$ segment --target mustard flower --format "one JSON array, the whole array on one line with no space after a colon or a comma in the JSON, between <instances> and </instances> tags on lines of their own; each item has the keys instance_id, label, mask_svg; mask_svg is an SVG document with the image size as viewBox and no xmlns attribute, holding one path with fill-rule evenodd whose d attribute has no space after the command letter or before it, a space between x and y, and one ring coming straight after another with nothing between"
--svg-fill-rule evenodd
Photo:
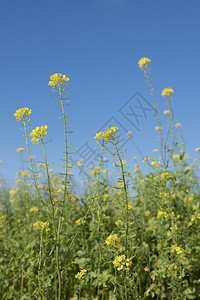
<instances>
[{"instance_id":1,"label":"mustard flower","mask_svg":"<svg viewBox=\"0 0 200 300\"><path fill-rule=\"evenodd\" d=\"M172 272L177 269L177 265L175 264L170 264L168 268L169 272Z\"/></svg>"},{"instance_id":2,"label":"mustard flower","mask_svg":"<svg viewBox=\"0 0 200 300\"><path fill-rule=\"evenodd\" d=\"M110 235L107 237L105 242L107 245L116 247L116 245L120 242L120 238L115 234L114 235Z\"/></svg>"},{"instance_id":3,"label":"mustard flower","mask_svg":"<svg viewBox=\"0 0 200 300\"><path fill-rule=\"evenodd\" d=\"M142 69L144 68L142 67L145 67L152 62L151 61L149 58L144 57L140 59L138 63L141 70Z\"/></svg>"},{"instance_id":4,"label":"mustard flower","mask_svg":"<svg viewBox=\"0 0 200 300\"><path fill-rule=\"evenodd\" d=\"M155 130L161 130L163 128L161 126L157 126L156 125Z\"/></svg>"},{"instance_id":5,"label":"mustard flower","mask_svg":"<svg viewBox=\"0 0 200 300\"><path fill-rule=\"evenodd\" d=\"M165 110L164 113L165 115L170 114L170 110Z\"/></svg>"},{"instance_id":6,"label":"mustard flower","mask_svg":"<svg viewBox=\"0 0 200 300\"><path fill-rule=\"evenodd\" d=\"M18 109L15 113L14 115L17 121L19 120L23 120L21 119L25 120L25 118L29 116L31 113L31 109L29 109L25 107L24 108Z\"/></svg>"},{"instance_id":7,"label":"mustard flower","mask_svg":"<svg viewBox=\"0 0 200 300\"><path fill-rule=\"evenodd\" d=\"M12 196L16 194L17 193L19 189L14 189L10 191L10 195L12 195Z\"/></svg>"},{"instance_id":8,"label":"mustard flower","mask_svg":"<svg viewBox=\"0 0 200 300\"><path fill-rule=\"evenodd\" d=\"M153 152L156 153L158 152L158 149L154 149Z\"/></svg>"},{"instance_id":9,"label":"mustard flower","mask_svg":"<svg viewBox=\"0 0 200 300\"><path fill-rule=\"evenodd\" d=\"M127 131L129 132L125 135L129 136L132 136L132 132L131 131Z\"/></svg>"},{"instance_id":10,"label":"mustard flower","mask_svg":"<svg viewBox=\"0 0 200 300\"><path fill-rule=\"evenodd\" d=\"M50 80L48 85L52 86L53 87L59 87L65 85L69 80L69 78L65 75L63 75L59 73L56 73L50 76L51 82Z\"/></svg>"},{"instance_id":11,"label":"mustard flower","mask_svg":"<svg viewBox=\"0 0 200 300\"><path fill-rule=\"evenodd\" d=\"M171 157L174 159L179 159L181 157L177 154L175 154Z\"/></svg>"},{"instance_id":12,"label":"mustard flower","mask_svg":"<svg viewBox=\"0 0 200 300\"><path fill-rule=\"evenodd\" d=\"M27 177L29 175L27 171L24 171L21 173L22 177Z\"/></svg>"},{"instance_id":13,"label":"mustard flower","mask_svg":"<svg viewBox=\"0 0 200 300\"><path fill-rule=\"evenodd\" d=\"M81 279L86 275L87 271L86 269L83 269L75 275L75 278L80 280Z\"/></svg>"},{"instance_id":14,"label":"mustard flower","mask_svg":"<svg viewBox=\"0 0 200 300\"><path fill-rule=\"evenodd\" d=\"M178 123L174 126L177 127L181 127L181 123Z\"/></svg>"},{"instance_id":15,"label":"mustard flower","mask_svg":"<svg viewBox=\"0 0 200 300\"><path fill-rule=\"evenodd\" d=\"M151 214L151 212L149 211L145 211L145 216L150 216Z\"/></svg>"},{"instance_id":16,"label":"mustard flower","mask_svg":"<svg viewBox=\"0 0 200 300\"><path fill-rule=\"evenodd\" d=\"M79 226L85 223L85 222L86 221L81 218L80 218L74 222Z\"/></svg>"},{"instance_id":17,"label":"mustard flower","mask_svg":"<svg viewBox=\"0 0 200 300\"><path fill-rule=\"evenodd\" d=\"M37 207L33 207L29 209L29 212L38 212L39 209Z\"/></svg>"},{"instance_id":18,"label":"mustard flower","mask_svg":"<svg viewBox=\"0 0 200 300\"><path fill-rule=\"evenodd\" d=\"M16 149L17 152L21 152L24 151L24 148L20 148Z\"/></svg>"},{"instance_id":19,"label":"mustard flower","mask_svg":"<svg viewBox=\"0 0 200 300\"><path fill-rule=\"evenodd\" d=\"M37 230L41 230L41 231L45 230L46 232L49 231L49 222L36 221L33 225Z\"/></svg>"},{"instance_id":20,"label":"mustard flower","mask_svg":"<svg viewBox=\"0 0 200 300\"><path fill-rule=\"evenodd\" d=\"M175 245L172 245L171 248L171 253L172 253L176 252L179 256L183 251L183 249Z\"/></svg>"},{"instance_id":21,"label":"mustard flower","mask_svg":"<svg viewBox=\"0 0 200 300\"><path fill-rule=\"evenodd\" d=\"M38 163L37 166L40 167L45 167L45 163Z\"/></svg>"},{"instance_id":22,"label":"mustard flower","mask_svg":"<svg viewBox=\"0 0 200 300\"><path fill-rule=\"evenodd\" d=\"M200 147L198 148L195 149L196 152L200 152Z\"/></svg>"},{"instance_id":23,"label":"mustard flower","mask_svg":"<svg viewBox=\"0 0 200 300\"><path fill-rule=\"evenodd\" d=\"M85 159L83 157L78 163L77 161L77 166L82 166L82 164Z\"/></svg>"},{"instance_id":24,"label":"mustard flower","mask_svg":"<svg viewBox=\"0 0 200 300\"><path fill-rule=\"evenodd\" d=\"M164 96L168 96L174 93L173 89L171 88L167 88L163 89L163 90L161 95Z\"/></svg>"},{"instance_id":25,"label":"mustard flower","mask_svg":"<svg viewBox=\"0 0 200 300\"><path fill-rule=\"evenodd\" d=\"M115 268L119 271L122 270L129 270L130 265L132 264L131 260L127 258L127 260L125 256L126 255L119 255L121 256L117 256L113 262L114 268Z\"/></svg>"},{"instance_id":26,"label":"mustard flower","mask_svg":"<svg viewBox=\"0 0 200 300\"><path fill-rule=\"evenodd\" d=\"M32 130L32 131L30 135L31 138L32 136L32 140L31 140L33 144L37 141L42 140L47 133L46 131L47 129L47 125L43 125L45 126L37 127L35 128L37 129Z\"/></svg>"},{"instance_id":27,"label":"mustard flower","mask_svg":"<svg viewBox=\"0 0 200 300\"><path fill-rule=\"evenodd\" d=\"M118 127L112 126L109 128L107 128L107 130L95 134L94 139L97 141L95 142L100 142L98 141L102 140L107 143L108 143L112 140L113 140L115 135L115 131L119 130L118 129Z\"/></svg>"}]
</instances>

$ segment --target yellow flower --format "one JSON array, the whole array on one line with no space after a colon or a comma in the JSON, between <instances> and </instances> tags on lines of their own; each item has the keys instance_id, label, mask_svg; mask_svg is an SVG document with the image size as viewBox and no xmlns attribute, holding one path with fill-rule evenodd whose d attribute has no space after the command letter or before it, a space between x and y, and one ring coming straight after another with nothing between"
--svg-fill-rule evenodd
<instances>
[{"instance_id":1,"label":"yellow flower","mask_svg":"<svg viewBox=\"0 0 200 300\"><path fill-rule=\"evenodd\" d=\"M22 177L27 177L29 175L27 171L24 171L21 173Z\"/></svg>"},{"instance_id":2,"label":"yellow flower","mask_svg":"<svg viewBox=\"0 0 200 300\"><path fill-rule=\"evenodd\" d=\"M159 218L165 213L162 211L158 211L157 216L157 218Z\"/></svg>"},{"instance_id":3,"label":"yellow flower","mask_svg":"<svg viewBox=\"0 0 200 300\"><path fill-rule=\"evenodd\" d=\"M164 113L165 115L170 114L170 110L165 110Z\"/></svg>"},{"instance_id":4,"label":"yellow flower","mask_svg":"<svg viewBox=\"0 0 200 300\"><path fill-rule=\"evenodd\" d=\"M118 271L125 269L125 270L129 270L130 265L132 264L131 260L127 258L127 260L125 256L126 255L119 255L121 256L117 256L113 262L114 268L117 268Z\"/></svg>"},{"instance_id":5,"label":"yellow flower","mask_svg":"<svg viewBox=\"0 0 200 300\"><path fill-rule=\"evenodd\" d=\"M16 202L15 201L15 198L11 198L10 201L12 203Z\"/></svg>"},{"instance_id":6,"label":"yellow flower","mask_svg":"<svg viewBox=\"0 0 200 300\"><path fill-rule=\"evenodd\" d=\"M78 163L77 161L77 166L81 166L84 160L84 158L82 158Z\"/></svg>"},{"instance_id":7,"label":"yellow flower","mask_svg":"<svg viewBox=\"0 0 200 300\"><path fill-rule=\"evenodd\" d=\"M161 130L163 128L161 126L157 126L156 125L155 130Z\"/></svg>"},{"instance_id":8,"label":"yellow flower","mask_svg":"<svg viewBox=\"0 0 200 300\"><path fill-rule=\"evenodd\" d=\"M129 132L125 135L129 136L132 136L132 132L131 131L127 131Z\"/></svg>"},{"instance_id":9,"label":"yellow flower","mask_svg":"<svg viewBox=\"0 0 200 300\"><path fill-rule=\"evenodd\" d=\"M12 196L16 194L19 189L14 189L10 191L10 193Z\"/></svg>"},{"instance_id":10,"label":"yellow flower","mask_svg":"<svg viewBox=\"0 0 200 300\"><path fill-rule=\"evenodd\" d=\"M24 148L20 148L16 149L17 152L21 152L24 151Z\"/></svg>"},{"instance_id":11,"label":"yellow flower","mask_svg":"<svg viewBox=\"0 0 200 300\"><path fill-rule=\"evenodd\" d=\"M118 129L118 127L112 126L109 128L107 128L107 130L102 132L96 133L94 137L94 138L98 143L101 139L102 140L107 143L108 143L112 140L114 139L115 131L119 130Z\"/></svg>"},{"instance_id":12,"label":"yellow flower","mask_svg":"<svg viewBox=\"0 0 200 300\"><path fill-rule=\"evenodd\" d=\"M29 109L25 107L20 109L19 109L15 112L14 117L15 115L16 120L23 120L21 119L25 120L25 118L29 116L31 113L31 109Z\"/></svg>"},{"instance_id":13,"label":"yellow flower","mask_svg":"<svg viewBox=\"0 0 200 300\"><path fill-rule=\"evenodd\" d=\"M145 57L144 57L140 59L138 63L141 70L142 69L144 68L142 67L145 67L152 62L151 61L151 60Z\"/></svg>"},{"instance_id":14,"label":"yellow flower","mask_svg":"<svg viewBox=\"0 0 200 300\"><path fill-rule=\"evenodd\" d=\"M75 278L80 280L81 279L84 277L87 272L87 270L85 269L83 269L75 275Z\"/></svg>"},{"instance_id":15,"label":"yellow flower","mask_svg":"<svg viewBox=\"0 0 200 300\"><path fill-rule=\"evenodd\" d=\"M163 90L161 95L164 96L168 95L166 96L168 96L174 93L173 89L171 88L167 88L163 89Z\"/></svg>"},{"instance_id":16,"label":"yellow flower","mask_svg":"<svg viewBox=\"0 0 200 300\"><path fill-rule=\"evenodd\" d=\"M29 212L38 212L39 209L37 207L34 207L30 208Z\"/></svg>"},{"instance_id":17,"label":"yellow flower","mask_svg":"<svg viewBox=\"0 0 200 300\"><path fill-rule=\"evenodd\" d=\"M119 226L123 223L122 222L121 220L117 220L116 222L115 220L115 224L118 226Z\"/></svg>"},{"instance_id":18,"label":"yellow flower","mask_svg":"<svg viewBox=\"0 0 200 300\"><path fill-rule=\"evenodd\" d=\"M46 232L49 231L49 222L36 221L33 225L37 230L42 230L40 231L46 230Z\"/></svg>"},{"instance_id":19,"label":"yellow flower","mask_svg":"<svg viewBox=\"0 0 200 300\"><path fill-rule=\"evenodd\" d=\"M120 238L115 234L111 235L109 235L106 239L105 243L110 246L112 246L116 247L116 245L120 242Z\"/></svg>"},{"instance_id":20,"label":"yellow flower","mask_svg":"<svg viewBox=\"0 0 200 300\"><path fill-rule=\"evenodd\" d=\"M2 164L2 161L0 159L0 164Z\"/></svg>"},{"instance_id":21,"label":"yellow flower","mask_svg":"<svg viewBox=\"0 0 200 300\"><path fill-rule=\"evenodd\" d=\"M59 73L56 73L50 76L51 82L50 80L48 85L52 86L53 87L58 87L65 86L66 84L69 80L69 78L65 75L63 75Z\"/></svg>"},{"instance_id":22,"label":"yellow flower","mask_svg":"<svg viewBox=\"0 0 200 300\"><path fill-rule=\"evenodd\" d=\"M85 222L86 221L81 218L80 218L74 222L79 226L85 223Z\"/></svg>"},{"instance_id":23,"label":"yellow flower","mask_svg":"<svg viewBox=\"0 0 200 300\"><path fill-rule=\"evenodd\" d=\"M198 148L196 148L195 151L198 152L200 151L200 147Z\"/></svg>"},{"instance_id":24,"label":"yellow flower","mask_svg":"<svg viewBox=\"0 0 200 300\"><path fill-rule=\"evenodd\" d=\"M177 269L177 265L175 264L170 264L168 268L169 272L173 272L172 271Z\"/></svg>"},{"instance_id":25,"label":"yellow flower","mask_svg":"<svg viewBox=\"0 0 200 300\"><path fill-rule=\"evenodd\" d=\"M174 159L179 159L181 157L177 154L175 154L171 157Z\"/></svg>"},{"instance_id":26,"label":"yellow flower","mask_svg":"<svg viewBox=\"0 0 200 300\"><path fill-rule=\"evenodd\" d=\"M177 127L181 127L181 123L178 123L174 126Z\"/></svg>"},{"instance_id":27,"label":"yellow flower","mask_svg":"<svg viewBox=\"0 0 200 300\"><path fill-rule=\"evenodd\" d=\"M45 163L38 163L37 166L40 167L45 167Z\"/></svg>"},{"instance_id":28,"label":"yellow flower","mask_svg":"<svg viewBox=\"0 0 200 300\"><path fill-rule=\"evenodd\" d=\"M145 216L149 216L151 214L150 211L145 211Z\"/></svg>"},{"instance_id":29,"label":"yellow flower","mask_svg":"<svg viewBox=\"0 0 200 300\"><path fill-rule=\"evenodd\" d=\"M172 245L171 248L171 253L172 253L176 252L178 255L182 253L183 251L183 249L175 245Z\"/></svg>"},{"instance_id":30,"label":"yellow flower","mask_svg":"<svg viewBox=\"0 0 200 300\"><path fill-rule=\"evenodd\" d=\"M158 149L154 149L153 151L154 153L158 152Z\"/></svg>"},{"instance_id":31,"label":"yellow flower","mask_svg":"<svg viewBox=\"0 0 200 300\"><path fill-rule=\"evenodd\" d=\"M31 140L33 144L37 141L42 140L47 133L46 131L47 129L47 125L43 125L45 126L37 127L35 128L37 129L32 130L32 131L30 135L31 138L32 136L32 140Z\"/></svg>"},{"instance_id":32,"label":"yellow flower","mask_svg":"<svg viewBox=\"0 0 200 300\"><path fill-rule=\"evenodd\" d=\"M22 182L22 180L18 179L20 180L16 180L15 183L16 184L21 184Z\"/></svg>"}]
</instances>

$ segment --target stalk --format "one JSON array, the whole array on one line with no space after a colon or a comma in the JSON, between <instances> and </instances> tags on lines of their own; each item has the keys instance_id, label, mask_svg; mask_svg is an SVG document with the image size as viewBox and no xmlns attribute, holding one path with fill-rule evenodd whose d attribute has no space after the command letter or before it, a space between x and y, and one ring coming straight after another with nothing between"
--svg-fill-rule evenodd
<instances>
[{"instance_id":1,"label":"stalk","mask_svg":"<svg viewBox=\"0 0 200 300\"><path fill-rule=\"evenodd\" d=\"M150 82L150 78L147 70L147 66L146 64L144 71L144 72L146 76L149 89L153 99L153 105L156 112L156 114L158 125L160 128L159 132L160 136L161 150L161 156L164 163L165 164L164 160L163 151L163 142L162 129L160 120L158 112L157 105L154 94L153 89Z\"/></svg>"},{"instance_id":2,"label":"stalk","mask_svg":"<svg viewBox=\"0 0 200 300\"><path fill-rule=\"evenodd\" d=\"M58 280L58 300L61 300L61 276L59 258L59 247L58 242L56 225L55 218L55 213L53 200L51 190L51 185L49 173L48 169L48 165L45 152L43 140L41 137L41 141L44 158L46 170L47 175L48 183L49 199L51 204L52 210L52 219L54 231L56 246L56 255L55 259L56 261L56 265Z\"/></svg>"},{"instance_id":3,"label":"stalk","mask_svg":"<svg viewBox=\"0 0 200 300\"><path fill-rule=\"evenodd\" d=\"M127 260L128 254L128 234L129 230L128 213L128 201L127 188L125 178L125 174L121 157L120 156L117 145L115 139L113 139L114 141L114 145L116 150L117 156L120 162L120 165L122 177L123 185L125 196L126 215L126 226L125 243L125 254ZM128 299L127 290L126 280L124 276L125 297L126 300Z\"/></svg>"},{"instance_id":4,"label":"stalk","mask_svg":"<svg viewBox=\"0 0 200 300\"><path fill-rule=\"evenodd\" d=\"M28 142L27 129L27 125L25 119L23 119L24 123L24 131L25 139L26 147L28 154L31 168L32 178L33 176L34 185L36 189L39 199L43 205L43 206L45 205L40 194L37 184L36 179L34 172L33 164L31 155Z\"/></svg>"}]
</instances>

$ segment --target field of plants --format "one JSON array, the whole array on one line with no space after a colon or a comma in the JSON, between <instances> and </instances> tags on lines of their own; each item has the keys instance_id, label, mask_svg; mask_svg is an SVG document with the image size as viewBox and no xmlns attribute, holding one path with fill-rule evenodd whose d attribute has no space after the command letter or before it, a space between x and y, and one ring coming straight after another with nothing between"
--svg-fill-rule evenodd
<instances>
[{"instance_id":1,"label":"field of plants","mask_svg":"<svg viewBox=\"0 0 200 300\"><path fill-rule=\"evenodd\" d=\"M159 149L152 148L153 157L143 157L142 167L135 158L130 169L126 162L126 154L119 145L118 129L115 124L94 136L99 153L98 165L94 166L84 183L84 192L82 196L74 194L72 185L73 167L70 162L70 158L73 154L68 144L68 77L57 73L51 76L49 85L57 99L57 105L61 105L63 128L63 137L65 145L62 162L64 166L59 176L55 174L46 155L47 139L47 125L31 129L31 109L26 107L18 109L14 114L20 131L24 136L24 148L17 148L23 168L17 175L14 188L4 181L2 174L0 186L0 300L35 299L59 300L136 299L200 299L200 214L199 159L189 159L180 132L181 123L175 123L171 99L174 93L172 88L163 88L162 97L166 104L166 109L162 114L162 122L151 81L150 69L151 59L141 58L138 63L152 97L152 104L155 108L157 127L151 129L158 135L160 144ZM108 151L111 156L116 178L110 177L110 168L104 168ZM44 156L37 161L34 156L34 147L41 147ZM22 159L25 150L29 158L29 164ZM144 164L149 172L142 172ZM200 148L196 148L197 156L200 152ZM76 163L81 166L82 160ZM127 135L132 136L130 130Z\"/></svg>"}]
</instances>

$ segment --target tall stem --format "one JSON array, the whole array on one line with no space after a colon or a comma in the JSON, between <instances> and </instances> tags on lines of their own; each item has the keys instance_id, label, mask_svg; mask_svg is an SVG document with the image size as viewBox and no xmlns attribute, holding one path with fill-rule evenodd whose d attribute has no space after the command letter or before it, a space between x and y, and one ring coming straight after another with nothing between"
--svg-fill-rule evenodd
<instances>
[{"instance_id":1,"label":"tall stem","mask_svg":"<svg viewBox=\"0 0 200 300\"><path fill-rule=\"evenodd\" d=\"M125 196L126 215L126 225L125 242L125 250L126 260L128 256L128 236L129 228L128 211L128 201L127 188L126 184L124 168L123 167L123 163L120 155L119 152L115 139L114 138L114 143L116 151L120 164L121 171L122 177L123 185ZM124 279L125 297L126 300L128 299L127 293L126 276L125 274Z\"/></svg>"},{"instance_id":2,"label":"tall stem","mask_svg":"<svg viewBox=\"0 0 200 300\"><path fill-rule=\"evenodd\" d=\"M159 132L160 136L161 150L161 156L164 163L165 164L164 160L163 149L163 144L162 129L160 120L158 112L157 105L155 98L153 89L150 82L150 78L147 70L147 66L145 66L144 72L146 76L149 89L153 99L153 104L156 114L158 125L160 128Z\"/></svg>"},{"instance_id":3,"label":"tall stem","mask_svg":"<svg viewBox=\"0 0 200 300\"><path fill-rule=\"evenodd\" d=\"M49 199L51 204L52 212L52 219L54 231L56 247L56 258L55 256L56 261L56 265L58 280L58 300L61 300L61 274L60 270L59 253L59 247L58 242L56 225L55 218L55 213L53 200L51 190L51 185L49 173L48 169L48 165L45 152L44 146L43 139L41 139L42 148L43 152L46 169L47 176L48 182Z\"/></svg>"},{"instance_id":4,"label":"tall stem","mask_svg":"<svg viewBox=\"0 0 200 300\"><path fill-rule=\"evenodd\" d=\"M33 176L34 185L36 189L38 196L39 199L43 205L45 205L40 194L37 184L36 179L34 172L33 164L31 155L28 142L27 129L27 125L25 119L23 120L24 122L24 131L26 146L29 157L30 164L31 168L32 178Z\"/></svg>"}]
</instances>

